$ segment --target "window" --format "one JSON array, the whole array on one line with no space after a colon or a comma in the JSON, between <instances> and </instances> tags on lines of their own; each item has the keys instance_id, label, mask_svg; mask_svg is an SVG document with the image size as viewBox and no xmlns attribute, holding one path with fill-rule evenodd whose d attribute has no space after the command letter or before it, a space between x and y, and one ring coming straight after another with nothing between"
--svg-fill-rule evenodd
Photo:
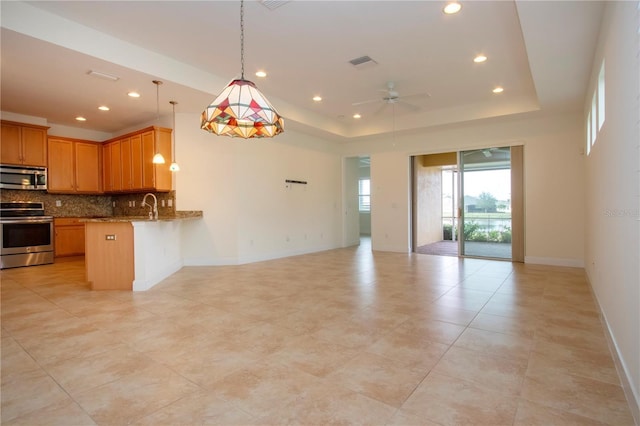
<instances>
[{"instance_id":1,"label":"window","mask_svg":"<svg viewBox=\"0 0 640 426\"><path fill-rule=\"evenodd\" d=\"M596 141L598 133L597 122L597 92L594 92L592 100L591 111L590 115L591 119L591 145L593 146Z\"/></svg>"},{"instance_id":2,"label":"window","mask_svg":"<svg viewBox=\"0 0 640 426\"><path fill-rule=\"evenodd\" d=\"M595 144L600 131L605 121L605 63L603 61L599 71L596 88L594 90L591 103L590 111L587 116L586 125L586 150L588 156L592 150L591 149Z\"/></svg>"},{"instance_id":3,"label":"window","mask_svg":"<svg viewBox=\"0 0 640 426\"><path fill-rule=\"evenodd\" d=\"M604 64L604 60L603 62L600 71L598 79L598 105L597 109L598 113L598 130L602 129L605 119L605 88L604 71L605 73Z\"/></svg>"},{"instance_id":4,"label":"window","mask_svg":"<svg viewBox=\"0 0 640 426\"><path fill-rule=\"evenodd\" d=\"M587 134L586 141L586 150L588 156L590 153L592 143L591 126L591 113L589 113L587 118L586 129L586 136Z\"/></svg>"},{"instance_id":5,"label":"window","mask_svg":"<svg viewBox=\"0 0 640 426\"><path fill-rule=\"evenodd\" d=\"M370 212L370 200L371 196L370 187L370 179L359 179L359 212Z\"/></svg>"}]
</instances>

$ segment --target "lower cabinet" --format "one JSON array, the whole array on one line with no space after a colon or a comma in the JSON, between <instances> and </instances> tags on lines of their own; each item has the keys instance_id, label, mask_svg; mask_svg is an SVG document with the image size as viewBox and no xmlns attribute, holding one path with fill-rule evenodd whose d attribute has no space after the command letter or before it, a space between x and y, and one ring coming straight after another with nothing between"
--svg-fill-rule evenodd
<instances>
[{"instance_id":1,"label":"lower cabinet","mask_svg":"<svg viewBox=\"0 0 640 426\"><path fill-rule=\"evenodd\" d=\"M85 255L85 224L78 218L54 218L54 225L55 239L54 248L55 257Z\"/></svg>"},{"instance_id":2,"label":"lower cabinet","mask_svg":"<svg viewBox=\"0 0 640 426\"><path fill-rule=\"evenodd\" d=\"M109 222L87 222L86 229L87 252L85 258L86 276L92 290L132 290L135 277L134 260L134 235L132 223L128 222L113 223Z\"/></svg>"}]
</instances>

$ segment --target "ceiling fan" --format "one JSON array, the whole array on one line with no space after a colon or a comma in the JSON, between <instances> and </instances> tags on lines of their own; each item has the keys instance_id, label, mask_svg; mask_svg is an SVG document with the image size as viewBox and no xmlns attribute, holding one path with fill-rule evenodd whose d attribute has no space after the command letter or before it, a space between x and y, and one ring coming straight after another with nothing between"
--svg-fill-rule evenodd
<instances>
[{"instance_id":1,"label":"ceiling fan","mask_svg":"<svg viewBox=\"0 0 640 426\"><path fill-rule=\"evenodd\" d=\"M375 99L367 100L353 103L352 106L357 106L375 103L383 103L382 107L375 113L377 113L386 107L386 105L397 105L405 107L414 111L420 110L419 106L407 102L404 100L408 98L431 97L430 93L426 92L422 92L408 95L402 95L397 91L395 89L395 83L392 81L388 81L386 89L378 89L385 94L384 95Z\"/></svg>"}]
</instances>

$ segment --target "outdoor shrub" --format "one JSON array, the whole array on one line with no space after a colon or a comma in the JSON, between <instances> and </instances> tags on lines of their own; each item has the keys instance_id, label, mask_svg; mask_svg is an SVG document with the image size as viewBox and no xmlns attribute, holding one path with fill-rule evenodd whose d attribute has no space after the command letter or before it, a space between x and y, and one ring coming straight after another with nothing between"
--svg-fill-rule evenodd
<instances>
[{"instance_id":1,"label":"outdoor shrub","mask_svg":"<svg viewBox=\"0 0 640 426\"><path fill-rule=\"evenodd\" d=\"M479 240L474 240L473 237L477 234L479 233L481 226L480 224L473 221L469 222L465 222L464 224L464 228L463 232L464 238L467 241L481 241Z\"/></svg>"},{"instance_id":2,"label":"outdoor shrub","mask_svg":"<svg viewBox=\"0 0 640 426\"><path fill-rule=\"evenodd\" d=\"M492 230L488 232L487 240L490 242L500 242L501 238L501 232L497 230Z\"/></svg>"},{"instance_id":3,"label":"outdoor shrub","mask_svg":"<svg viewBox=\"0 0 640 426\"><path fill-rule=\"evenodd\" d=\"M452 225L450 224L444 224L443 227L443 240L452 240Z\"/></svg>"},{"instance_id":4,"label":"outdoor shrub","mask_svg":"<svg viewBox=\"0 0 640 426\"><path fill-rule=\"evenodd\" d=\"M501 234L500 242L505 243L511 243L512 236L511 229L507 227L505 227Z\"/></svg>"}]
</instances>

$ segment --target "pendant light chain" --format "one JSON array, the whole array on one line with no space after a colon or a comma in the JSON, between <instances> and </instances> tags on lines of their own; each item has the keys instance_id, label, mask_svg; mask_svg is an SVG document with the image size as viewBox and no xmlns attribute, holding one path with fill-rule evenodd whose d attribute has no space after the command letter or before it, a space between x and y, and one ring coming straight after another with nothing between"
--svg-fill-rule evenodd
<instances>
[{"instance_id":1,"label":"pendant light chain","mask_svg":"<svg viewBox=\"0 0 640 426\"><path fill-rule=\"evenodd\" d=\"M173 136L172 152L173 162L176 162L175 149L175 136L176 130L175 111L175 105L178 103L174 101L171 101L173 112L173 132L172 136Z\"/></svg>"},{"instance_id":2,"label":"pendant light chain","mask_svg":"<svg viewBox=\"0 0 640 426\"><path fill-rule=\"evenodd\" d=\"M177 162L176 153L176 118L175 107L178 103L177 101L171 100L170 103L172 106L173 119L172 142L172 161L169 168L170 172L177 172L181 170Z\"/></svg>"},{"instance_id":3,"label":"pendant light chain","mask_svg":"<svg viewBox=\"0 0 640 426\"><path fill-rule=\"evenodd\" d=\"M159 87L163 82L159 80L151 80L156 86L156 102L157 106L156 117L156 125L160 126L160 115L159 110L160 112L159 99ZM156 152L152 160L153 164L164 164L165 160L162 154L161 154L159 146L156 146Z\"/></svg>"},{"instance_id":4,"label":"pendant light chain","mask_svg":"<svg viewBox=\"0 0 640 426\"><path fill-rule=\"evenodd\" d=\"M244 21L243 17L244 13L244 0L241 0L240 11L240 31L241 35L240 39L241 45L241 79L244 80Z\"/></svg>"},{"instance_id":5,"label":"pendant light chain","mask_svg":"<svg viewBox=\"0 0 640 426\"><path fill-rule=\"evenodd\" d=\"M156 101L157 107L156 120L159 124L159 85L162 83L159 81L154 81L154 82L156 85Z\"/></svg>"}]
</instances>

